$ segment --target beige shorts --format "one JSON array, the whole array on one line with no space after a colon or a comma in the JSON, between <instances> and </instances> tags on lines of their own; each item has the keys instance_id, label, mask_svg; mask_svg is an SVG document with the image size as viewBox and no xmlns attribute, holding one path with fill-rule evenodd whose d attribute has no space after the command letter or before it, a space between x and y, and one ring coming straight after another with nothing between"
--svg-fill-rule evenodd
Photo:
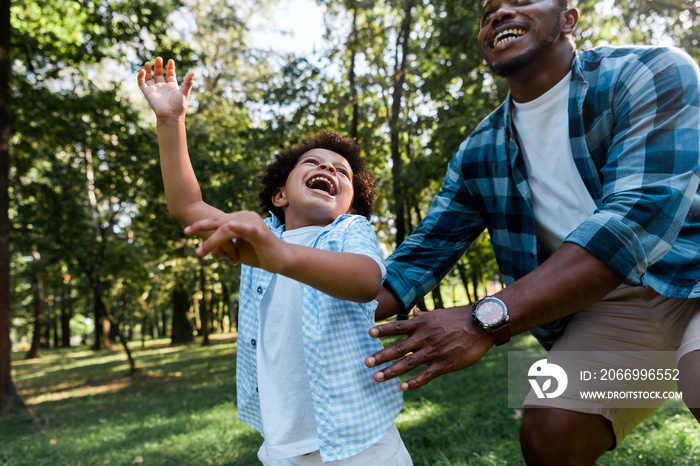
<instances>
[{"instance_id":1,"label":"beige shorts","mask_svg":"<svg viewBox=\"0 0 700 466\"><path fill-rule=\"evenodd\" d=\"M631 369L675 369L678 360L689 352L700 350L700 299L677 299L661 296L650 288L634 287L623 285L609 294L599 302L574 314L563 335L555 342L547 361L556 360L557 352L568 355L577 352L582 355L577 362L585 368L589 363L591 373L600 368L601 361L590 361L585 358L585 351L607 352L613 357L620 355L627 358L619 367ZM557 398L539 399L531 389L524 403L525 407L551 407L601 415L611 421L618 445L637 426L667 401L662 399L644 403L644 407L622 407L608 400L582 400L577 391L566 392ZM635 381L613 380L587 382L587 388L594 390L630 391L635 389ZM674 379L654 384L656 388L671 392L676 390L677 383Z\"/></svg>"}]
</instances>

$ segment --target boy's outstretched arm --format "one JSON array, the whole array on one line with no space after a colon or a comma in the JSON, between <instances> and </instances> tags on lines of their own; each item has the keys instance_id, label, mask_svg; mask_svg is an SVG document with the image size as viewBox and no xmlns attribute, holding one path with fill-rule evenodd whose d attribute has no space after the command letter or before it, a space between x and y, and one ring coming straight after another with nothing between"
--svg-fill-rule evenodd
<instances>
[{"instance_id":1,"label":"boy's outstretched arm","mask_svg":"<svg viewBox=\"0 0 700 466\"><path fill-rule=\"evenodd\" d=\"M362 254L329 251L286 243L273 234L256 212L242 211L196 222L185 229L186 234L198 234L202 231L213 231L212 235L197 249L197 254L201 257L228 244L235 244L236 255L227 254L233 263L241 262L247 265L264 269L272 273L278 273L308 285L336 298L358 302L370 302L376 297L381 285L381 270L378 264L371 258Z\"/></svg>"},{"instance_id":2,"label":"boy's outstretched arm","mask_svg":"<svg viewBox=\"0 0 700 466\"><path fill-rule=\"evenodd\" d=\"M182 86L178 86L173 60L168 60L164 77L163 70L163 60L157 56L153 71L150 63L146 63L137 77L139 87L148 101L156 116L161 169L169 212L181 225L188 225L196 221L224 214L223 212L203 201L198 182L191 164L187 146L185 116L194 79L194 73L190 72L184 78ZM199 236L208 237L212 232L200 231Z\"/></svg>"}]
</instances>

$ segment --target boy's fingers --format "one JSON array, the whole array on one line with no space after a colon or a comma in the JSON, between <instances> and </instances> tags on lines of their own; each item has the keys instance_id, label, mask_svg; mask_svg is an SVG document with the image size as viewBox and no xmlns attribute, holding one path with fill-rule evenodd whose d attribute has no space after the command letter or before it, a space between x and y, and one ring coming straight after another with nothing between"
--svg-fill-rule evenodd
<instances>
[{"instance_id":1,"label":"boy's fingers","mask_svg":"<svg viewBox=\"0 0 700 466\"><path fill-rule=\"evenodd\" d=\"M155 61L154 78L152 79L156 82L163 82L165 81L163 75L163 62L161 57L157 57Z\"/></svg>"},{"instance_id":2,"label":"boy's fingers","mask_svg":"<svg viewBox=\"0 0 700 466\"><path fill-rule=\"evenodd\" d=\"M193 86L194 78L194 72L189 72L186 76L181 87L181 91L186 98L189 99L190 93Z\"/></svg>"},{"instance_id":3,"label":"boy's fingers","mask_svg":"<svg viewBox=\"0 0 700 466\"><path fill-rule=\"evenodd\" d=\"M146 73L144 69L140 70L137 76L137 81L139 88L143 89L145 86L145 75Z\"/></svg>"},{"instance_id":4,"label":"boy's fingers","mask_svg":"<svg viewBox=\"0 0 700 466\"><path fill-rule=\"evenodd\" d=\"M197 254L201 257L207 254L216 248L220 247L226 243L230 243L232 239L236 238L235 227L229 222L216 229L216 231L208 238L202 244L197 250Z\"/></svg>"},{"instance_id":5,"label":"boy's fingers","mask_svg":"<svg viewBox=\"0 0 700 466\"><path fill-rule=\"evenodd\" d=\"M207 230L211 230L215 229L219 227L219 222L215 219L205 219L203 220L199 220L186 227L184 231L187 235L195 234L201 231Z\"/></svg>"},{"instance_id":6,"label":"boy's fingers","mask_svg":"<svg viewBox=\"0 0 700 466\"><path fill-rule=\"evenodd\" d=\"M169 59L167 63L166 70L166 82L177 82L176 77L174 60L170 59Z\"/></svg>"}]
</instances>

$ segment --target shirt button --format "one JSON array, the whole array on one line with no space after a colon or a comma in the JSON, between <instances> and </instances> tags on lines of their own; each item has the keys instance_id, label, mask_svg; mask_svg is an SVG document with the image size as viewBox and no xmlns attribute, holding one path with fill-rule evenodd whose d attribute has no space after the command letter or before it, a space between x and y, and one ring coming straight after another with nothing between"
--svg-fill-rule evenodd
<instances>
[{"instance_id":1,"label":"shirt button","mask_svg":"<svg viewBox=\"0 0 700 466\"><path fill-rule=\"evenodd\" d=\"M258 289L256 290L258 294L262 294L263 290L264 289L260 286L256 288Z\"/></svg>"},{"instance_id":2,"label":"shirt button","mask_svg":"<svg viewBox=\"0 0 700 466\"><path fill-rule=\"evenodd\" d=\"M253 347L257 346L256 345L256 341L255 339L251 339L251 341L250 342Z\"/></svg>"}]
</instances>

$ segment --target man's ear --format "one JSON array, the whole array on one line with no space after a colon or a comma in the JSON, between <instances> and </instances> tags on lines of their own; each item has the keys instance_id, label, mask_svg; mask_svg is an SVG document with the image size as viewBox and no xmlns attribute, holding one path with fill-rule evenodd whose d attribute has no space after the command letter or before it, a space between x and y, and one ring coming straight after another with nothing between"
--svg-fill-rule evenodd
<instances>
[{"instance_id":1,"label":"man's ear","mask_svg":"<svg viewBox=\"0 0 700 466\"><path fill-rule=\"evenodd\" d=\"M272 198L272 202L274 206L282 208L282 207L286 207L289 203L286 197L285 193L284 188L277 188L273 194Z\"/></svg>"},{"instance_id":2,"label":"man's ear","mask_svg":"<svg viewBox=\"0 0 700 466\"><path fill-rule=\"evenodd\" d=\"M566 34L572 34L578 22L579 18L579 10L576 8L571 8L566 10L562 13L564 16L564 22L562 26L562 32Z\"/></svg>"}]
</instances>

